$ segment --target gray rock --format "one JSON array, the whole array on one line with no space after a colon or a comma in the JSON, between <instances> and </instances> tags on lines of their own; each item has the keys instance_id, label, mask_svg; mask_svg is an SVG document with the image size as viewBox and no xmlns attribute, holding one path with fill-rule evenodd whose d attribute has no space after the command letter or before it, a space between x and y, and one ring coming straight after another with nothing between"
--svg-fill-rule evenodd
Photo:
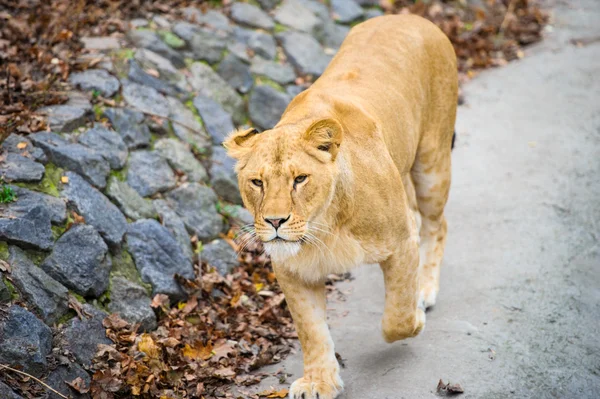
<instances>
[{"instance_id":1,"label":"gray rock","mask_svg":"<svg viewBox=\"0 0 600 399\"><path fill-rule=\"evenodd\" d=\"M329 48L338 49L341 45L350 30L350 28L346 26L337 24L329 19L324 25L324 33L322 38L322 42L324 46Z\"/></svg>"},{"instance_id":2,"label":"gray rock","mask_svg":"<svg viewBox=\"0 0 600 399\"><path fill-rule=\"evenodd\" d=\"M1 274L0 277L0 304L6 303L10 301L12 299L12 295L10 290L3 280ZM1 390L0 388L0 392L2 392Z\"/></svg>"},{"instance_id":3,"label":"gray rock","mask_svg":"<svg viewBox=\"0 0 600 399\"><path fill-rule=\"evenodd\" d=\"M188 278L194 278L194 273L191 259L185 256L179 244L166 228L153 219L147 219L138 221L129 225L127 236L128 247L143 281L152 284L153 290L153 295L160 293L166 294L175 300L183 299L186 295L175 279L175 274Z\"/></svg>"},{"instance_id":4,"label":"gray rock","mask_svg":"<svg viewBox=\"0 0 600 399\"><path fill-rule=\"evenodd\" d=\"M33 142L44 150L49 159L57 166L76 172L81 175L93 185L102 189L106 186L106 180L107 176L110 172L110 167L107 161L98 153L94 150L79 144L70 143L58 135L50 132L40 132L30 136Z\"/></svg>"},{"instance_id":5,"label":"gray rock","mask_svg":"<svg viewBox=\"0 0 600 399\"><path fill-rule=\"evenodd\" d=\"M48 325L52 325L58 321L68 310L68 290L61 284L55 280L34 264L26 255L22 250L15 246L9 246L9 252L10 256L8 261L12 268L11 277L13 283L27 302Z\"/></svg>"},{"instance_id":6,"label":"gray rock","mask_svg":"<svg viewBox=\"0 0 600 399\"><path fill-rule=\"evenodd\" d=\"M313 34L319 31L322 25L322 21L308 8L301 2L297 0L284 0L275 13L275 20L278 22L295 30Z\"/></svg>"},{"instance_id":7,"label":"gray rock","mask_svg":"<svg viewBox=\"0 0 600 399\"><path fill-rule=\"evenodd\" d=\"M362 17L365 11L353 0L331 0L332 15L334 19L342 23L349 23L354 21Z\"/></svg>"},{"instance_id":8,"label":"gray rock","mask_svg":"<svg viewBox=\"0 0 600 399\"><path fill-rule=\"evenodd\" d=\"M169 204L183 220L189 233L197 235L199 239L204 241L212 239L218 236L222 229L223 225L222 217L217 213L216 204L218 199L215 193L211 188L195 183L186 183L165 195Z\"/></svg>"},{"instance_id":9,"label":"gray rock","mask_svg":"<svg viewBox=\"0 0 600 399\"><path fill-rule=\"evenodd\" d=\"M109 179L106 191L106 195L115 202L121 211L128 217L134 220L149 218L153 218L157 215L150 201L141 197L134 189L125 182L119 180L114 176Z\"/></svg>"},{"instance_id":10,"label":"gray rock","mask_svg":"<svg viewBox=\"0 0 600 399\"><path fill-rule=\"evenodd\" d=\"M82 37L81 40L85 48L91 50L97 50L101 51L118 49L121 48L118 38L105 36L103 37Z\"/></svg>"},{"instance_id":11,"label":"gray rock","mask_svg":"<svg viewBox=\"0 0 600 399\"><path fill-rule=\"evenodd\" d=\"M152 20L159 28L167 30L171 28L171 22L162 16L160 15L153 15Z\"/></svg>"},{"instance_id":12,"label":"gray rock","mask_svg":"<svg viewBox=\"0 0 600 399\"><path fill-rule=\"evenodd\" d=\"M268 59L274 59L277 51L275 39L269 34L263 32L246 29L240 27L236 27L233 32L234 40L245 45L252 50L255 54Z\"/></svg>"},{"instance_id":13,"label":"gray rock","mask_svg":"<svg viewBox=\"0 0 600 399\"><path fill-rule=\"evenodd\" d=\"M63 224L66 220L66 204L63 199L54 197L43 193L15 186L10 186L15 193L18 199L16 202L11 204L12 209L16 210L20 209L24 211L35 206L42 206L47 212L53 224Z\"/></svg>"},{"instance_id":14,"label":"gray rock","mask_svg":"<svg viewBox=\"0 0 600 399\"><path fill-rule=\"evenodd\" d=\"M287 55L288 59L301 74L320 76L328 65L330 57L324 53L323 49L314 37L305 33L291 31L287 31L279 35L284 51Z\"/></svg>"},{"instance_id":15,"label":"gray rock","mask_svg":"<svg viewBox=\"0 0 600 399\"><path fill-rule=\"evenodd\" d=\"M175 176L168 164L158 153L149 151L136 151L131 153L128 163L127 176L127 181L131 187L144 197L153 195L173 188L176 184Z\"/></svg>"},{"instance_id":16,"label":"gray rock","mask_svg":"<svg viewBox=\"0 0 600 399\"><path fill-rule=\"evenodd\" d=\"M213 155L210 172L211 178L211 185L212 187L218 195L227 201L237 204L242 204L242 200L239 192L237 176L234 169L235 165L235 161L230 157L227 154L224 148L220 146L215 146L213 149Z\"/></svg>"},{"instance_id":17,"label":"gray rock","mask_svg":"<svg viewBox=\"0 0 600 399\"><path fill-rule=\"evenodd\" d=\"M12 305L5 313L6 316L0 322L0 336L2 340L0 347L0 363L19 368L26 372L38 377L44 373L47 367L46 357L50 352L52 348L52 333L49 327L47 326L31 313L25 309L17 305Z\"/></svg>"},{"instance_id":18,"label":"gray rock","mask_svg":"<svg viewBox=\"0 0 600 399\"><path fill-rule=\"evenodd\" d=\"M210 266L214 267L218 272L219 274L224 275L231 273L233 269L239 265L237 254L227 242L219 238L204 246L201 255L201 260L205 262Z\"/></svg>"},{"instance_id":19,"label":"gray rock","mask_svg":"<svg viewBox=\"0 0 600 399\"><path fill-rule=\"evenodd\" d=\"M111 301L108 307L111 313L117 313L125 320L131 323L139 323L143 331L150 331L157 328L156 316L151 306L151 300L144 288L120 276L115 276L111 281Z\"/></svg>"},{"instance_id":20,"label":"gray rock","mask_svg":"<svg viewBox=\"0 0 600 399\"><path fill-rule=\"evenodd\" d=\"M133 43L135 47L145 48L169 60L175 67L180 68L186 67L183 56L178 52L173 49L161 40L157 33L149 30L131 30L127 32L127 38Z\"/></svg>"},{"instance_id":21,"label":"gray rock","mask_svg":"<svg viewBox=\"0 0 600 399\"><path fill-rule=\"evenodd\" d=\"M195 24L183 21L174 24L172 30L174 34L175 34L185 41L189 43L194 35L195 35L200 31L200 27Z\"/></svg>"},{"instance_id":22,"label":"gray rock","mask_svg":"<svg viewBox=\"0 0 600 399\"><path fill-rule=\"evenodd\" d=\"M246 44L239 42L231 42L227 44L227 50L229 53L234 55L245 62L250 63L251 61L249 53L249 49Z\"/></svg>"},{"instance_id":23,"label":"gray rock","mask_svg":"<svg viewBox=\"0 0 600 399\"><path fill-rule=\"evenodd\" d=\"M290 85L286 87L286 92L292 99L299 94L305 90L306 90L306 87L298 85Z\"/></svg>"},{"instance_id":24,"label":"gray rock","mask_svg":"<svg viewBox=\"0 0 600 399\"><path fill-rule=\"evenodd\" d=\"M0 153L0 177L5 181L9 182L13 181L20 182L36 182L41 180L45 172L45 167L41 164L34 161L29 158L13 153L7 153L3 155Z\"/></svg>"},{"instance_id":25,"label":"gray rock","mask_svg":"<svg viewBox=\"0 0 600 399\"><path fill-rule=\"evenodd\" d=\"M45 250L51 249L53 244L53 237L51 227L51 217L46 207L42 204L31 203L22 204L18 198L17 201L6 204L0 204L0 241L5 241L9 243L20 245L21 247Z\"/></svg>"},{"instance_id":26,"label":"gray rock","mask_svg":"<svg viewBox=\"0 0 600 399\"><path fill-rule=\"evenodd\" d=\"M88 304L82 306L83 312L86 316L83 320L76 317L70 320L62 332L63 347L72 353L79 364L88 369L91 367L92 361L98 349L98 344L109 345L113 343L106 336L105 329L102 324L103 320L108 316L105 312L99 310Z\"/></svg>"},{"instance_id":27,"label":"gray rock","mask_svg":"<svg viewBox=\"0 0 600 399\"><path fill-rule=\"evenodd\" d=\"M55 105L43 107L38 110L41 113L48 115L47 122L51 130L59 132L70 132L80 127L84 126L89 119L89 112L87 109L75 106L64 104L60 105Z\"/></svg>"},{"instance_id":28,"label":"gray rock","mask_svg":"<svg viewBox=\"0 0 600 399\"><path fill-rule=\"evenodd\" d=\"M151 140L151 135L147 125L143 124L144 118L144 114L138 111L120 108L107 108L104 112L104 116L109 119L113 127L119 134L129 149L135 149L148 146Z\"/></svg>"},{"instance_id":29,"label":"gray rock","mask_svg":"<svg viewBox=\"0 0 600 399\"><path fill-rule=\"evenodd\" d=\"M135 109L142 112L162 117L168 117L168 104L164 96L163 96L156 90L150 87L141 85L124 79L123 83L122 94L127 103Z\"/></svg>"},{"instance_id":30,"label":"gray rock","mask_svg":"<svg viewBox=\"0 0 600 399\"><path fill-rule=\"evenodd\" d=\"M69 179L69 183L65 185L61 195L68 200L70 206L74 208L78 214L84 217L87 224L95 227L109 245L116 246L120 244L127 227L127 223L125 217L113 203L99 191L90 185L82 178L78 175L72 172L67 172L66 175Z\"/></svg>"},{"instance_id":31,"label":"gray rock","mask_svg":"<svg viewBox=\"0 0 600 399\"><path fill-rule=\"evenodd\" d=\"M189 21L202 26L213 29L218 30L226 31L230 31L231 29L228 18L221 13L215 10L210 10L210 9L205 12L197 8L190 7L186 7L181 10L185 18Z\"/></svg>"},{"instance_id":32,"label":"gray rock","mask_svg":"<svg viewBox=\"0 0 600 399\"><path fill-rule=\"evenodd\" d=\"M233 54L228 54L219 65L217 71L219 75L229 83L229 85L239 92L243 94L247 93L253 86L253 79L250 73L250 69L248 64L244 62Z\"/></svg>"},{"instance_id":33,"label":"gray rock","mask_svg":"<svg viewBox=\"0 0 600 399\"><path fill-rule=\"evenodd\" d=\"M61 364L48 375L46 382L48 384L58 391L71 396L68 397L75 399L87 399L91 396L87 393L80 393L67 384L72 382L79 377L83 380L84 388L89 388L91 381L90 375L80 366L76 363L68 363L67 365ZM47 399L61 399L56 394L50 393Z\"/></svg>"},{"instance_id":34,"label":"gray rock","mask_svg":"<svg viewBox=\"0 0 600 399\"><path fill-rule=\"evenodd\" d=\"M153 76L145 72L140 66L136 60L132 59L129 62L128 79L138 84L150 87L165 95L176 96L182 94L183 90L167 82Z\"/></svg>"},{"instance_id":35,"label":"gray rock","mask_svg":"<svg viewBox=\"0 0 600 399\"><path fill-rule=\"evenodd\" d=\"M88 95L79 91L73 91L67 93L68 100L65 105L83 109L87 113L89 117L93 111L93 107L89 99Z\"/></svg>"},{"instance_id":36,"label":"gray rock","mask_svg":"<svg viewBox=\"0 0 600 399\"><path fill-rule=\"evenodd\" d=\"M313 12L315 16L316 16L324 22L330 19L330 15L329 8L324 4L318 0L295 0L302 4L307 8Z\"/></svg>"},{"instance_id":37,"label":"gray rock","mask_svg":"<svg viewBox=\"0 0 600 399\"><path fill-rule=\"evenodd\" d=\"M288 104L291 100L287 94L283 93L268 85L258 85L251 93L248 106L250 119L259 127L264 130L273 128L279 121Z\"/></svg>"},{"instance_id":38,"label":"gray rock","mask_svg":"<svg viewBox=\"0 0 600 399\"><path fill-rule=\"evenodd\" d=\"M118 79L110 74L106 70L100 69L89 69L82 72L74 72L69 77L69 82L74 85L85 91L93 90L97 90L105 97L111 97L118 92L120 85Z\"/></svg>"},{"instance_id":39,"label":"gray rock","mask_svg":"<svg viewBox=\"0 0 600 399\"><path fill-rule=\"evenodd\" d=\"M134 58L143 69L155 69L159 74L159 78L172 84L181 90L185 90L187 85L185 75L174 67L174 66L169 60L154 52L146 49L140 49L135 53Z\"/></svg>"},{"instance_id":40,"label":"gray rock","mask_svg":"<svg viewBox=\"0 0 600 399\"><path fill-rule=\"evenodd\" d=\"M188 181L195 182L199 182L208 180L208 176L205 168L194 156L190 151L187 145L175 139L165 138L157 141L154 146L154 150L166 160L170 164L172 168L184 172L188 178Z\"/></svg>"},{"instance_id":41,"label":"gray rock","mask_svg":"<svg viewBox=\"0 0 600 399\"><path fill-rule=\"evenodd\" d=\"M34 146L28 138L13 133L5 139L5 141L1 143L1 148L7 151L7 152L16 154L27 157L44 164L47 162L47 157L42 149ZM23 148L19 148L19 145L24 146Z\"/></svg>"},{"instance_id":42,"label":"gray rock","mask_svg":"<svg viewBox=\"0 0 600 399\"><path fill-rule=\"evenodd\" d=\"M269 30L274 29L274 23L270 16L259 8L248 3L236 3L231 6L231 18L236 22L253 27Z\"/></svg>"},{"instance_id":43,"label":"gray rock","mask_svg":"<svg viewBox=\"0 0 600 399\"><path fill-rule=\"evenodd\" d=\"M221 60L222 56L227 44L228 35L223 33L222 31L215 31L201 28L197 28L189 41L189 45L194 55L194 59L206 61L213 64Z\"/></svg>"},{"instance_id":44,"label":"gray rock","mask_svg":"<svg viewBox=\"0 0 600 399\"><path fill-rule=\"evenodd\" d=\"M260 57L254 57L250 70L252 74L263 76L280 84L285 84L293 82L295 80L296 76L292 67L286 64L281 64L277 62L266 60Z\"/></svg>"},{"instance_id":45,"label":"gray rock","mask_svg":"<svg viewBox=\"0 0 600 399\"><path fill-rule=\"evenodd\" d=\"M268 11L272 10L276 6L279 1L280 0L258 0L258 2L262 9Z\"/></svg>"},{"instance_id":46,"label":"gray rock","mask_svg":"<svg viewBox=\"0 0 600 399\"><path fill-rule=\"evenodd\" d=\"M191 75L189 79L191 86L201 95L209 97L213 99L221 105L225 110L231 114L233 118L237 123L241 123L244 118L244 103L242 99L232 87L207 65L200 63L194 63L190 69Z\"/></svg>"},{"instance_id":47,"label":"gray rock","mask_svg":"<svg viewBox=\"0 0 600 399\"><path fill-rule=\"evenodd\" d=\"M193 104L202 118L205 127L212 139L213 143L217 144L221 144L227 135L231 133L235 129L231 115L224 110L221 105L214 101L210 98L205 96L199 95L193 100Z\"/></svg>"},{"instance_id":48,"label":"gray rock","mask_svg":"<svg viewBox=\"0 0 600 399\"><path fill-rule=\"evenodd\" d=\"M0 398L7 399L23 399L23 397L17 394L7 385L0 381Z\"/></svg>"},{"instance_id":49,"label":"gray rock","mask_svg":"<svg viewBox=\"0 0 600 399\"><path fill-rule=\"evenodd\" d=\"M254 219L252 215L248 210L243 207L239 205L225 205L222 209L221 213L227 217L231 224L241 227L255 224L254 223Z\"/></svg>"},{"instance_id":50,"label":"gray rock","mask_svg":"<svg viewBox=\"0 0 600 399\"><path fill-rule=\"evenodd\" d=\"M52 252L41 265L42 269L52 277L67 287L79 294L86 297L99 297L108 289L110 269L112 265L107 246L95 228L89 225L77 224L65 232L56 242Z\"/></svg>"},{"instance_id":51,"label":"gray rock","mask_svg":"<svg viewBox=\"0 0 600 399\"><path fill-rule=\"evenodd\" d=\"M173 130L176 136L185 142L191 145L201 152L208 152L210 148L210 138L191 110L178 100L169 96L167 99L169 106L169 115L173 122L172 123Z\"/></svg>"},{"instance_id":52,"label":"gray rock","mask_svg":"<svg viewBox=\"0 0 600 399\"><path fill-rule=\"evenodd\" d=\"M128 154L127 146L121 136L113 130L108 129L101 125L97 125L78 136L78 142L94 150L104 158L109 164L112 169L122 169L126 162Z\"/></svg>"},{"instance_id":53,"label":"gray rock","mask_svg":"<svg viewBox=\"0 0 600 399\"><path fill-rule=\"evenodd\" d=\"M194 254L193 253L191 245L190 238L183 221L177 214L168 204L165 200L159 199L153 201L153 205L158 213L161 223L173 236L177 241L182 249L184 254L187 258L192 259Z\"/></svg>"},{"instance_id":54,"label":"gray rock","mask_svg":"<svg viewBox=\"0 0 600 399\"><path fill-rule=\"evenodd\" d=\"M384 15L384 14L381 10L376 8L374 8L366 10L364 15L365 19L371 19L380 16Z\"/></svg>"}]
</instances>

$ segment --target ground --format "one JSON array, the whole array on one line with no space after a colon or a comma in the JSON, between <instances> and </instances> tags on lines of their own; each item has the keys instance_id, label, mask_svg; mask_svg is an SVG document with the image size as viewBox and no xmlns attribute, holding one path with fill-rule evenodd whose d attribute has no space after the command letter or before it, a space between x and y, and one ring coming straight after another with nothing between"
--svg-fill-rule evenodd
<instances>
[{"instance_id":1,"label":"ground","mask_svg":"<svg viewBox=\"0 0 600 399\"><path fill-rule=\"evenodd\" d=\"M375 266L364 266L354 273L356 280L339 285L341 290L348 293L346 302L329 302L329 322L338 353L344 358L346 367L341 373L347 388L341 399L387 398L434 398L438 379L461 384L465 391L462 398L597 398L600 394L600 243L600 79L600 24L600 3L592 0L555 2L553 28L544 43L527 50L524 60L484 73L465 86L467 104L459 108L457 126L458 141L453 156L453 185L447 211L449 234L437 306L428 312L426 330L417 338L389 345L382 340L380 325L384 301L381 271ZM290 375L288 383L302 375L301 352L271 369L284 368ZM570 39L596 39L584 47L574 45ZM276 380L267 379L259 389L279 386Z\"/></svg>"}]
</instances>

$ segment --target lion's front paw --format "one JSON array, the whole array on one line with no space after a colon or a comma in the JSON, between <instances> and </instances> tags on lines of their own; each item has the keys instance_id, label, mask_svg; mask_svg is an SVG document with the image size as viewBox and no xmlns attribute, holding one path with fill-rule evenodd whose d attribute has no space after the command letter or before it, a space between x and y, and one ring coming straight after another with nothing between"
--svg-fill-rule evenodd
<instances>
[{"instance_id":1,"label":"lion's front paw","mask_svg":"<svg viewBox=\"0 0 600 399\"><path fill-rule=\"evenodd\" d=\"M329 381L319 380L315 379L301 378L295 381L290 387L289 396L290 399L334 399L340 394L343 388L343 383L337 374Z\"/></svg>"}]
</instances>

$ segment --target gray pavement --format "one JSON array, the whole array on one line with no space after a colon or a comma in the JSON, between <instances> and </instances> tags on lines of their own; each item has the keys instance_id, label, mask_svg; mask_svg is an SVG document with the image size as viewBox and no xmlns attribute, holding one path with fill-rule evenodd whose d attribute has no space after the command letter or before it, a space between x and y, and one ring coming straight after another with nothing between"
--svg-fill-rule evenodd
<instances>
[{"instance_id":1,"label":"gray pavement","mask_svg":"<svg viewBox=\"0 0 600 399\"><path fill-rule=\"evenodd\" d=\"M465 391L461 398L600 398L600 40L581 48L569 43L572 38L600 38L600 2L593 0L555 2L553 29L543 43L527 50L525 59L482 74L465 86L467 104L459 109L457 126L458 140L453 157L453 186L447 210L449 237L442 271L441 290L436 307L428 312L426 329L419 337L389 345L381 338L380 323L383 307L383 280L377 266L364 266L354 272L355 280L338 286L348 294L346 302L329 302L329 322L337 350L346 361L342 374L347 388L341 399L400 398L433 398L438 379L460 383ZM294 381L303 372L300 352L270 370L284 368ZM259 388L283 387L270 378Z\"/></svg>"}]
</instances>

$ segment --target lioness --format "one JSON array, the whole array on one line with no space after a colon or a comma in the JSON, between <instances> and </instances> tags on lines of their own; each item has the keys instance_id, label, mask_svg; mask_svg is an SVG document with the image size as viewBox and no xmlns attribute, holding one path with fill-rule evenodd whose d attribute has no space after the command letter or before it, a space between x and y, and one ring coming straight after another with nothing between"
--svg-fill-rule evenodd
<instances>
[{"instance_id":1,"label":"lioness","mask_svg":"<svg viewBox=\"0 0 600 399\"><path fill-rule=\"evenodd\" d=\"M254 234L264 243L294 319L304 356L304 376L292 383L289 398L335 398L343 388L332 340L327 326L324 281L328 274L345 272L360 264L379 263L383 271L386 291L382 325L384 339L389 342L416 336L425 326L425 308L435 305L446 235L444 208L448 197L451 173L451 149L457 102L457 71L455 54L451 43L435 25L417 16L385 16L372 19L354 27L322 76L289 104L279 123L272 129L259 134L253 129L231 133L224 144L230 155L238 160L236 168L243 202L254 217Z\"/></svg>"}]
</instances>

